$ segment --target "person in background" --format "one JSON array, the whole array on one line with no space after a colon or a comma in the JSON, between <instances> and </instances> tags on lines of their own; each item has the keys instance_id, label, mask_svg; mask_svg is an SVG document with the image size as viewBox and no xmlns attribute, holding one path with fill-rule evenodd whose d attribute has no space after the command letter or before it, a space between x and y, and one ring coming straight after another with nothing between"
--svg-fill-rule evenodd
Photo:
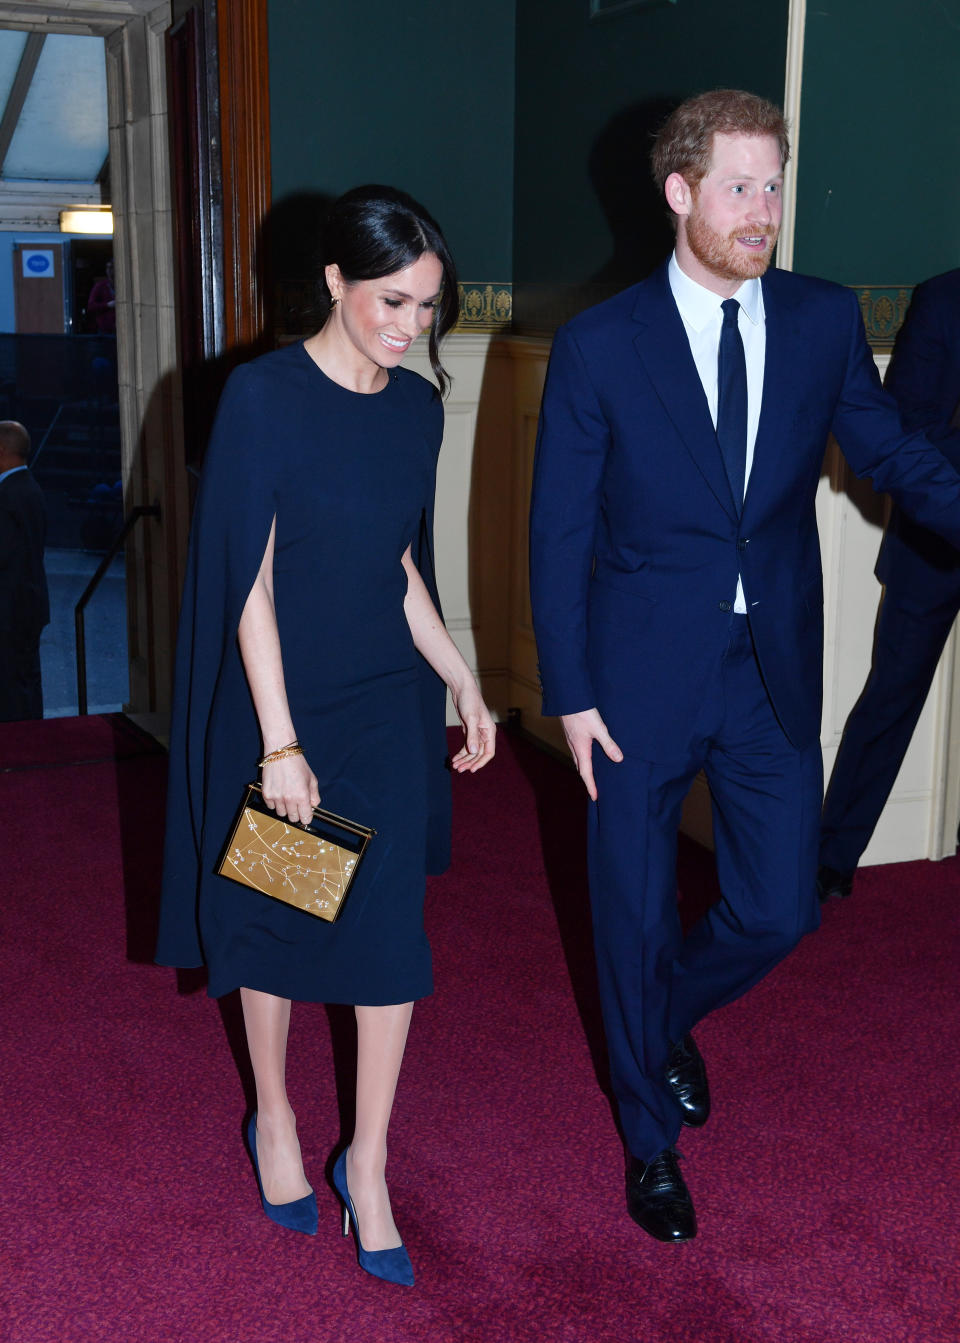
<instances>
[{"instance_id":1,"label":"person in background","mask_svg":"<svg viewBox=\"0 0 960 1343\"><path fill-rule=\"evenodd\" d=\"M115 295L114 282L114 264L112 258L106 262L105 276L96 280L92 286L87 301L86 310L95 320L98 334L116 335Z\"/></svg>"},{"instance_id":2,"label":"person in background","mask_svg":"<svg viewBox=\"0 0 960 1343\"><path fill-rule=\"evenodd\" d=\"M711 1111L707 1069L690 1032L706 1014L746 993L820 922L815 883L822 788L820 733L823 665L822 577L815 502L827 437L833 432L854 469L923 522L960 544L960 475L921 434L903 431L894 401L881 388L855 293L843 286L768 268L779 233L788 136L781 109L749 92L718 89L686 101L667 119L653 146L653 169L677 230L674 256L646 280L561 326L554 341L544 393L535 465L530 537L533 614L546 713L558 715L589 798L589 875L599 981L614 1092L627 1147L627 1211L651 1237L676 1243L696 1235L695 1211L674 1150L682 1125L702 1126ZM677 904L677 832L684 798L701 768L710 785L720 900L683 936Z\"/></svg>"},{"instance_id":3,"label":"person in background","mask_svg":"<svg viewBox=\"0 0 960 1343\"><path fill-rule=\"evenodd\" d=\"M960 551L895 507L878 555L876 574L884 587L876 629L872 667L861 695L848 718L826 795L822 817L817 885L821 900L850 895L856 869L891 792L925 702L941 653L960 608ZM954 269L917 286L884 383L898 403L905 428L924 431L954 467L960 470L960 269Z\"/></svg>"},{"instance_id":4,"label":"person in background","mask_svg":"<svg viewBox=\"0 0 960 1343\"><path fill-rule=\"evenodd\" d=\"M15 421L0 421L0 722L43 718L42 682L39 648L40 636L50 617L48 590L43 561L47 522L43 493L27 467L32 445L26 427Z\"/></svg>"}]
</instances>

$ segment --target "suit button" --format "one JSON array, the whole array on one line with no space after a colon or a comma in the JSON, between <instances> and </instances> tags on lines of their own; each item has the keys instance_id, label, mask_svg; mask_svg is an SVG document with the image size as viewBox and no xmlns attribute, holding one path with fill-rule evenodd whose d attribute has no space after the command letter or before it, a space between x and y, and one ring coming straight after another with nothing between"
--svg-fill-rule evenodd
<instances>
[{"instance_id":1,"label":"suit button","mask_svg":"<svg viewBox=\"0 0 960 1343\"><path fill-rule=\"evenodd\" d=\"M737 547L738 551L742 552L746 549L749 542L748 539L740 538L737 543Z\"/></svg>"},{"instance_id":2,"label":"suit button","mask_svg":"<svg viewBox=\"0 0 960 1343\"><path fill-rule=\"evenodd\" d=\"M719 602L719 608L721 612L729 612L732 608L732 602L725 600Z\"/></svg>"}]
</instances>

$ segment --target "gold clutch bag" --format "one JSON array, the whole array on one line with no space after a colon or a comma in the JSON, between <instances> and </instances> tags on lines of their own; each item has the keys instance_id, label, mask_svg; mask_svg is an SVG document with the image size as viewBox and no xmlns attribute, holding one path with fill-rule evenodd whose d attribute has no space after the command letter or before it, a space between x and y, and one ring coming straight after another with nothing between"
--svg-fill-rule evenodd
<instances>
[{"instance_id":1,"label":"gold clutch bag","mask_svg":"<svg viewBox=\"0 0 960 1343\"><path fill-rule=\"evenodd\" d=\"M338 918L367 847L376 831L317 807L308 826L280 818L263 802L260 783L249 784L217 869L218 874L298 908L330 923Z\"/></svg>"}]
</instances>

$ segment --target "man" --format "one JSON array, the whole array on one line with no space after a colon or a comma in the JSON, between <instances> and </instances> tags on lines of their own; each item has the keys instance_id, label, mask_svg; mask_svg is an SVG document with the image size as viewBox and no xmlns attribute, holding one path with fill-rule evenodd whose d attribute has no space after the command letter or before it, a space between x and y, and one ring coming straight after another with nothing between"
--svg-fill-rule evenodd
<instances>
[{"instance_id":1,"label":"man","mask_svg":"<svg viewBox=\"0 0 960 1343\"><path fill-rule=\"evenodd\" d=\"M39 645L40 635L50 616L43 556L46 533L46 512L42 493L26 466L30 453L30 437L24 426L14 421L0 421L0 722L43 717Z\"/></svg>"},{"instance_id":2,"label":"man","mask_svg":"<svg viewBox=\"0 0 960 1343\"><path fill-rule=\"evenodd\" d=\"M875 828L897 776L925 702L942 650L960 607L960 551L894 509L878 558L876 573L885 589L878 619L872 668L861 697L848 718L824 803L817 882L821 899L851 894L854 872ZM923 430L956 469L960 469L960 268L926 281L917 288L886 379L907 428Z\"/></svg>"},{"instance_id":3,"label":"man","mask_svg":"<svg viewBox=\"0 0 960 1343\"><path fill-rule=\"evenodd\" d=\"M653 168L676 225L673 259L645 281L569 322L555 337L542 408L531 518L532 598L546 713L558 715L590 798L589 863L595 946L613 1086L628 1152L627 1207L642 1229L664 1241L683 1241L696 1234L695 1212L673 1149L682 1125L702 1125L710 1111L706 1070L689 1032L704 1015L747 991L819 921L815 879L821 797L822 583L814 501L826 439L834 432L852 465L924 523L960 542L960 476L920 434L906 434L877 376L854 293L837 285L768 269L781 220L782 172L790 149L780 109L748 93L720 89L690 100L671 115L654 143ZM676 835L684 795L701 767L713 793L716 859L723 899L683 938L676 903Z\"/></svg>"}]
</instances>

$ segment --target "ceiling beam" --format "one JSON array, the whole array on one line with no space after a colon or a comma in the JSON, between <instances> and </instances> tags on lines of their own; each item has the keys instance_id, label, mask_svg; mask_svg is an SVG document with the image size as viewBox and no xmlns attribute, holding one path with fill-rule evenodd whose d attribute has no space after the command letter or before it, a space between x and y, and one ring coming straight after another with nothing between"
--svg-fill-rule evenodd
<instances>
[{"instance_id":1,"label":"ceiling beam","mask_svg":"<svg viewBox=\"0 0 960 1343\"><path fill-rule=\"evenodd\" d=\"M46 38L46 34L30 32L27 37L15 77L0 122L0 176L2 176L8 151L24 106Z\"/></svg>"}]
</instances>

